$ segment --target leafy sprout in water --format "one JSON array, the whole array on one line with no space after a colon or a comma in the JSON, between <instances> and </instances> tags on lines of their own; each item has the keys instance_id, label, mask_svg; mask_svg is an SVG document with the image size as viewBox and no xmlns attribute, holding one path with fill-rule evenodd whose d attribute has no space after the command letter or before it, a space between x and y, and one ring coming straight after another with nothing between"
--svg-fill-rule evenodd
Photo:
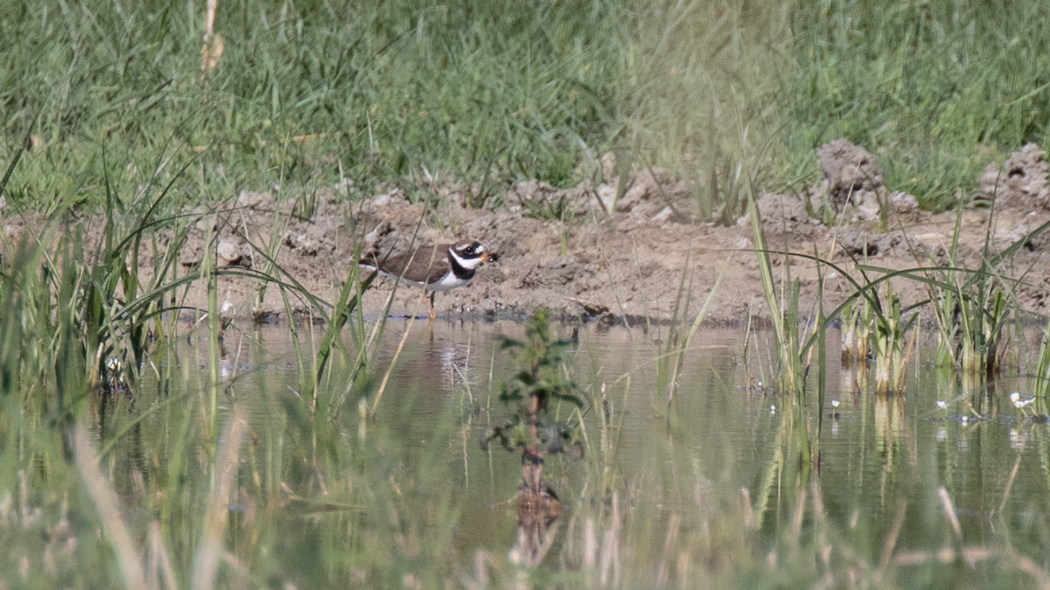
<instances>
[{"instance_id":1,"label":"leafy sprout in water","mask_svg":"<svg viewBox=\"0 0 1050 590\"><path fill-rule=\"evenodd\" d=\"M504 337L501 346L502 350L513 349L517 350L517 361L521 369L512 379L501 386L500 398L504 403L529 401L530 405L526 411L533 414L546 409L548 403L551 398L566 401L582 408L583 404L582 398L576 394L574 384L561 372L563 365L563 353L572 341L556 338L551 328L548 311L540 310L533 317L526 328L524 341Z\"/></svg>"},{"instance_id":2,"label":"leafy sprout in water","mask_svg":"<svg viewBox=\"0 0 1050 590\"><path fill-rule=\"evenodd\" d=\"M538 452L539 445L545 446L548 452L556 453L579 447L577 425L556 421L547 413L550 400L565 401L581 409L584 403L564 368L564 351L572 341L557 338L551 326L548 311L540 310L531 318L526 327L524 340L504 338L501 346L502 350L515 349L519 371L500 387L500 400L507 404L515 404L517 408L514 417L492 428L482 437L481 446L485 450L493 439L498 439L507 450L526 450L532 447L532 452Z\"/></svg>"}]
</instances>

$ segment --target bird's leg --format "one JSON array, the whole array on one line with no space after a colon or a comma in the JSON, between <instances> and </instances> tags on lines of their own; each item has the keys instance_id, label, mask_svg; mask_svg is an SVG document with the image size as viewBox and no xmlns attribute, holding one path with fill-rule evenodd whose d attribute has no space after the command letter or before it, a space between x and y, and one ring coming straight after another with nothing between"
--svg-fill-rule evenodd
<instances>
[{"instance_id":1,"label":"bird's leg","mask_svg":"<svg viewBox=\"0 0 1050 590\"><path fill-rule=\"evenodd\" d=\"M429 317L430 323L434 322L436 318L436 312L434 304L435 299L436 291L431 291L429 295Z\"/></svg>"}]
</instances>

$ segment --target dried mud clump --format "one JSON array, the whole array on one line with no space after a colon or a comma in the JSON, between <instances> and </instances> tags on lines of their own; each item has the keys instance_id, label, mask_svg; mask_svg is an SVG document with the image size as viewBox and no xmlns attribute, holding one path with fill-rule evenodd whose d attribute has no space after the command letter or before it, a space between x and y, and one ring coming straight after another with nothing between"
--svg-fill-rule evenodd
<instances>
[{"instance_id":1,"label":"dried mud clump","mask_svg":"<svg viewBox=\"0 0 1050 590\"><path fill-rule=\"evenodd\" d=\"M185 214L197 216L197 220L190 229L185 243L179 253L178 259L182 267L189 269L197 268L203 259L210 239L215 239L215 253L219 267L240 266L251 268L252 248L241 232L240 227L230 222L228 215L221 215L203 206L199 206L190 211L186 211Z\"/></svg>"},{"instance_id":2,"label":"dried mud clump","mask_svg":"<svg viewBox=\"0 0 1050 590\"><path fill-rule=\"evenodd\" d=\"M995 163L990 163L980 177L981 193L996 200L996 206L1026 211L1050 209L1050 165L1044 159L1044 152L1037 144L1031 143L1024 146L1020 151L1012 153L1001 168Z\"/></svg>"},{"instance_id":3,"label":"dried mud clump","mask_svg":"<svg viewBox=\"0 0 1050 590\"><path fill-rule=\"evenodd\" d=\"M821 188L826 200L838 215L844 212L853 213L845 219L867 220L877 218L879 211L879 203L886 190L884 174L873 155L863 148L852 143L845 139L840 138L822 146L817 151L817 155L825 174L825 180Z\"/></svg>"},{"instance_id":4,"label":"dried mud clump","mask_svg":"<svg viewBox=\"0 0 1050 590\"><path fill-rule=\"evenodd\" d=\"M683 182L673 181L664 169L656 167L647 167L632 178L628 187L616 205L617 212L633 213L637 216L657 222L672 220L672 221L683 222L688 220L688 215L682 211L687 207L682 202L689 198L690 191Z\"/></svg>"},{"instance_id":5,"label":"dried mud clump","mask_svg":"<svg viewBox=\"0 0 1050 590\"><path fill-rule=\"evenodd\" d=\"M819 228L819 222L809 216L805 204L801 199L778 193L764 194L758 199L757 204L765 230L770 237L785 235L789 236L810 235ZM747 215L738 220L738 226L747 227Z\"/></svg>"},{"instance_id":6,"label":"dried mud clump","mask_svg":"<svg viewBox=\"0 0 1050 590\"><path fill-rule=\"evenodd\" d=\"M691 220L691 192L684 182L673 180L664 169L657 167L646 167L629 178L623 194L619 196L619 179L614 177L594 188L588 180L573 188L559 189L541 181L529 180L519 182L507 194L504 200L510 213L542 219L566 220L577 219L590 214L605 215L611 212L628 214L636 222L658 222L670 221L683 222ZM612 162L613 158L602 159Z\"/></svg>"},{"instance_id":7,"label":"dried mud clump","mask_svg":"<svg viewBox=\"0 0 1050 590\"><path fill-rule=\"evenodd\" d=\"M893 191L889 197L889 204L891 208L899 214L915 214L919 212L919 204L915 196L902 191Z\"/></svg>"},{"instance_id":8,"label":"dried mud clump","mask_svg":"<svg viewBox=\"0 0 1050 590\"><path fill-rule=\"evenodd\" d=\"M900 254L897 249L907 245L905 236L901 231L873 234L854 227L847 227L840 230L837 237L839 248L849 256L857 258L867 258L882 257ZM905 247L904 252L911 251Z\"/></svg>"}]
</instances>

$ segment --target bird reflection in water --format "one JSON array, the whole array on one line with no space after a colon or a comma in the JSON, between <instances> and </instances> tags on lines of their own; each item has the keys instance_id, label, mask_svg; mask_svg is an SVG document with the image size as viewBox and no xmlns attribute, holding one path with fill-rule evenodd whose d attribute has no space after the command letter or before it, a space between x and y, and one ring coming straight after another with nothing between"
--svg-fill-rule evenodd
<instances>
[{"instance_id":1,"label":"bird reflection in water","mask_svg":"<svg viewBox=\"0 0 1050 590\"><path fill-rule=\"evenodd\" d=\"M558 529L557 520L562 511L562 504L554 491L542 478L543 461L542 457L526 453L523 458L522 475L523 481L518 493L517 510L518 525L516 539L509 553L510 562L524 566L533 567L540 564L556 538Z\"/></svg>"}]
</instances>

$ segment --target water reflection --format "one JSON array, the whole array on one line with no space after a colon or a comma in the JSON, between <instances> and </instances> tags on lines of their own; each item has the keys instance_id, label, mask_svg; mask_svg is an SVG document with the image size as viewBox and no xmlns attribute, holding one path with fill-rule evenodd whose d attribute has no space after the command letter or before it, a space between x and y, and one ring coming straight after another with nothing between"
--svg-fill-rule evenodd
<instances>
[{"instance_id":1,"label":"water reflection","mask_svg":"<svg viewBox=\"0 0 1050 590\"><path fill-rule=\"evenodd\" d=\"M530 456L523 458L522 480L517 499L517 533L509 554L511 562L517 565L532 567L538 566L543 560L553 543L558 531L557 520L562 511L562 503L548 483L542 479L543 463L542 457Z\"/></svg>"},{"instance_id":2,"label":"water reflection","mask_svg":"<svg viewBox=\"0 0 1050 590\"><path fill-rule=\"evenodd\" d=\"M828 587L849 585L842 571L905 564L939 564L945 546L959 556L1004 540L1038 558L1049 540L1050 425L1037 421L1037 402L1016 408L1008 393L1030 391L1023 379L970 390L951 373L913 362L906 395L875 396L863 365L827 368L828 408L817 408L817 395L808 395L801 406L754 383L769 382L769 355L755 354L745 365L734 352L744 338L737 330L708 330L688 354L672 404L659 389L655 359L662 351L659 332L585 326L563 370L593 402L578 412L570 404L549 402L551 414L582 421L583 437L568 442L531 421L523 422L526 450L482 449L476 442L505 421L511 410L499 402L500 386L520 370L499 343L502 336L522 337L523 326L513 323L410 326L393 322L378 353L375 372L381 378L397 356L375 420L360 420L350 411L336 420L310 414L288 390L296 384L291 346L277 329L252 336L252 377L230 383L220 405L243 408L250 417L252 442L243 461L239 505L255 505L250 525L230 535L245 546L265 545L277 576L299 577L297 587L331 586L333 579L299 573L298 558L324 572L352 570L357 585L390 586L374 569L405 567L461 568L515 585L517 568L562 572L593 582L635 587L662 583L684 585L713 569L723 573L801 560L797 547L818 547L805 563L817 563ZM103 444L116 440L107 458L119 491L133 507L201 496L179 477L204 472L210 441L195 430L207 405L193 389L195 376L167 394L146 383L134 400L96 405L96 433ZM339 507L314 513L308 525L285 508L292 499L313 506ZM803 442L819 442L820 470L808 470ZM963 539L949 526L940 488L949 496ZM329 387L340 393L347 390L346 373L335 367ZM185 457L173 441L187 431L194 439ZM418 571L407 572L394 581L429 579ZM849 556L837 552L847 538ZM801 573L802 585L819 585ZM178 458L180 472L168 474ZM374 555L360 548L379 546Z\"/></svg>"},{"instance_id":3,"label":"water reflection","mask_svg":"<svg viewBox=\"0 0 1050 590\"><path fill-rule=\"evenodd\" d=\"M891 395L875 394L874 399L874 407L873 414L875 430L875 441L888 457L894 454L905 430L906 406L905 397L901 395Z\"/></svg>"}]
</instances>

